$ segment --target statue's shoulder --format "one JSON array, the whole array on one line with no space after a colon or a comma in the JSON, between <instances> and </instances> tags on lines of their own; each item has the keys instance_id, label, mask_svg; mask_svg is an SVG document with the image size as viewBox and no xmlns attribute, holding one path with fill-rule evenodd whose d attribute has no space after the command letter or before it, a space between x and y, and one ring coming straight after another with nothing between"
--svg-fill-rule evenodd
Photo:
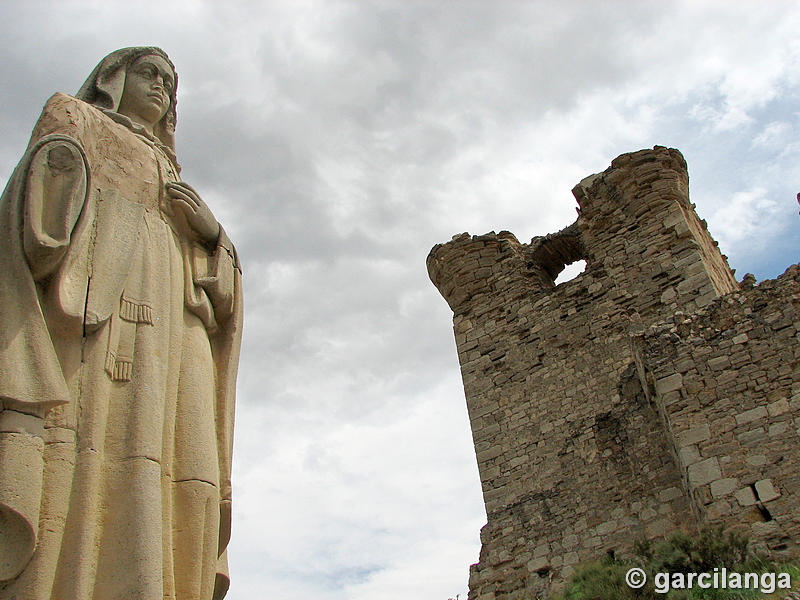
<instances>
[{"instance_id":1,"label":"statue's shoulder","mask_svg":"<svg viewBox=\"0 0 800 600\"><path fill-rule=\"evenodd\" d=\"M61 92L55 92L48 100L45 105L45 108L61 106L73 106L77 107L86 103L68 94Z\"/></svg>"},{"instance_id":2,"label":"statue's shoulder","mask_svg":"<svg viewBox=\"0 0 800 600\"><path fill-rule=\"evenodd\" d=\"M56 92L46 103L43 111L43 115L48 114L61 118L72 119L94 119L103 117L102 111L90 104L84 101L67 94L60 92Z\"/></svg>"},{"instance_id":3,"label":"statue's shoulder","mask_svg":"<svg viewBox=\"0 0 800 600\"><path fill-rule=\"evenodd\" d=\"M57 92L46 102L40 117L33 131L32 142L47 135L57 133L69 136L82 141L85 131L93 125L91 124L104 116L101 111L89 104L65 93Z\"/></svg>"}]
</instances>

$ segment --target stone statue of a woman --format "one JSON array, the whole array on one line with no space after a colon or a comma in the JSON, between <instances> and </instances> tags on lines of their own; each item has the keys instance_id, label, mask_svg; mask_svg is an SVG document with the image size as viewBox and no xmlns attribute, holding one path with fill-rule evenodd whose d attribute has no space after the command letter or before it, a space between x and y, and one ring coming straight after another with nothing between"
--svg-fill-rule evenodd
<instances>
[{"instance_id":1,"label":"stone statue of a woman","mask_svg":"<svg viewBox=\"0 0 800 600\"><path fill-rule=\"evenodd\" d=\"M222 598L228 589L226 554L231 518L231 457L235 383L242 324L241 273L233 245L197 193L180 179L174 151L177 75L167 55L156 47L119 49L102 60L75 97L57 93L47 103L35 127L26 154L11 177L0 202L0 550L0 600L207 600Z\"/></svg>"}]
</instances>

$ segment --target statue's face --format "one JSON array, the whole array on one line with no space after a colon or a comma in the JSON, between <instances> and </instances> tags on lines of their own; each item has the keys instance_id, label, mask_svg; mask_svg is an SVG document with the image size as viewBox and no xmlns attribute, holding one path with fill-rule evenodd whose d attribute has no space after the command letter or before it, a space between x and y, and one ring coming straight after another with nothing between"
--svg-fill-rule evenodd
<instances>
[{"instance_id":1,"label":"statue's face","mask_svg":"<svg viewBox=\"0 0 800 600\"><path fill-rule=\"evenodd\" d=\"M118 112L145 126L149 129L162 118L168 112L175 79L174 74L168 62L162 57L158 55L146 55L139 58L129 65L127 70L123 93Z\"/></svg>"}]
</instances>

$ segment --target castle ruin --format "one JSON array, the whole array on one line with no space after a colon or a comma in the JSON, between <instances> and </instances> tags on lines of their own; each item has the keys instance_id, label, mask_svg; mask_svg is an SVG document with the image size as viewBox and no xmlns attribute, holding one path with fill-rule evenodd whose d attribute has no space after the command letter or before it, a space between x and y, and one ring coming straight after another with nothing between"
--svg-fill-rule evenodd
<instances>
[{"instance_id":1,"label":"castle ruin","mask_svg":"<svg viewBox=\"0 0 800 600\"><path fill-rule=\"evenodd\" d=\"M561 231L521 244L509 231L476 236L462 234L432 249L427 262L430 277L453 311L455 336L488 521L482 531L480 561L471 567L469 600L513 600L544 595L571 574L576 564L610 553L624 554L637 538L654 538L679 529L691 531L708 524L736 526L777 555L797 551L800 536L800 265L791 266L781 277L756 284L751 275L739 283L689 200L687 166L678 150L657 147L619 156L605 172L586 178L572 190L580 207L577 221ZM553 281L565 265L585 259L585 272L558 286Z\"/></svg>"}]
</instances>

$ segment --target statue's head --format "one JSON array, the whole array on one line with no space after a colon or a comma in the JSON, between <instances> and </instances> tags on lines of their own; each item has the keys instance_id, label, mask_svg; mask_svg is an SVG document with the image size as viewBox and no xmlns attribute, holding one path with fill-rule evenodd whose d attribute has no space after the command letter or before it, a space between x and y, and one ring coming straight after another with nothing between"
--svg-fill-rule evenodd
<instances>
[{"instance_id":1,"label":"statue's head","mask_svg":"<svg viewBox=\"0 0 800 600\"><path fill-rule=\"evenodd\" d=\"M151 124L152 133L166 146L174 150L174 136L176 117L177 74L173 65L164 51L156 47L129 47L111 53L100 62L80 89L76 97L101 108L127 115L137 122Z\"/></svg>"}]
</instances>

